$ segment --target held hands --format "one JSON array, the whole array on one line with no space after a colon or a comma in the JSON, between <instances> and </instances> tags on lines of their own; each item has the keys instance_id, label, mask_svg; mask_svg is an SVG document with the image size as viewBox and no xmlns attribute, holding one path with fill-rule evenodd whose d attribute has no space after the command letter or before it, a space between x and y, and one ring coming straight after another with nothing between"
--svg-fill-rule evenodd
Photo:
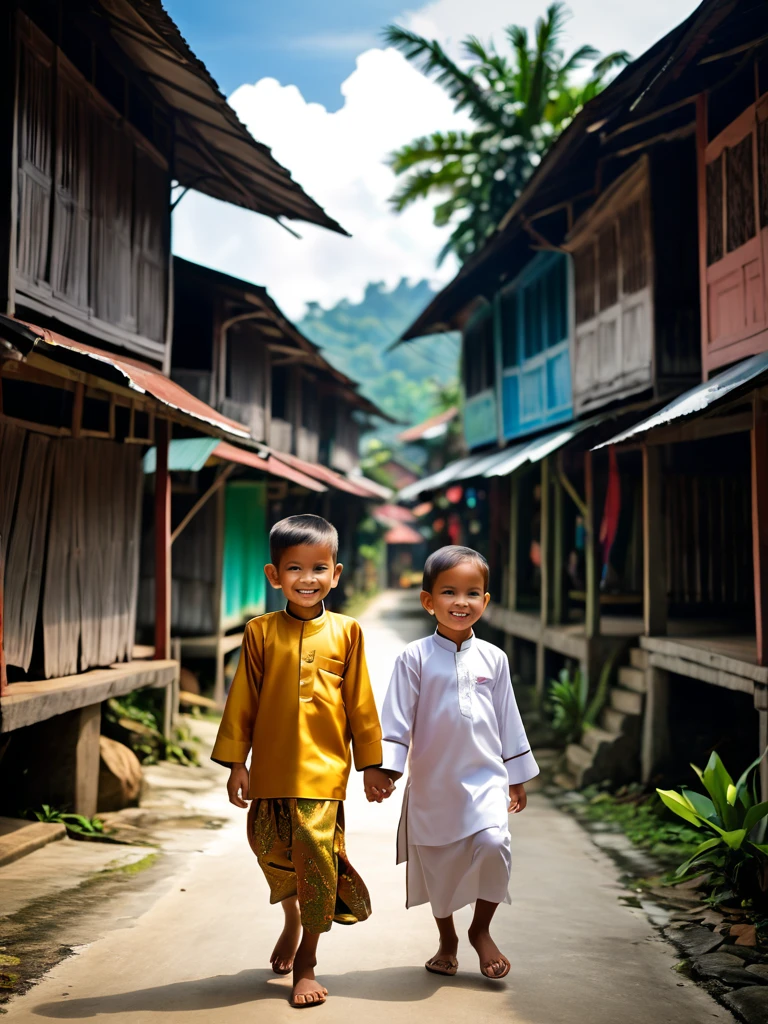
<instances>
[{"instance_id":1,"label":"held hands","mask_svg":"<svg viewBox=\"0 0 768 1024\"><path fill-rule=\"evenodd\" d=\"M527 796L523 784L509 785L509 800L508 811L511 813L517 813L523 811L527 804Z\"/></svg>"},{"instance_id":2,"label":"held hands","mask_svg":"<svg viewBox=\"0 0 768 1024\"><path fill-rule=\"evenodd\" d=\"M227 782L227 792L230 803L240 808L248 808L249 774L244 763L236 763L231 765L230 776Z\"/></svg>"},{"instance_id":3,"label":"held hands","mask_svg":"<svg viewBox=\"0 0 768 1024\"><path fill-rule=\"evenodd\" d=\"M364 769L364 788L366 797L369 802L375 802L380 803L385 799L389 798L395 789L394 783L387 773L380 768L372 767Z\"/></svg>"}]
</instances>

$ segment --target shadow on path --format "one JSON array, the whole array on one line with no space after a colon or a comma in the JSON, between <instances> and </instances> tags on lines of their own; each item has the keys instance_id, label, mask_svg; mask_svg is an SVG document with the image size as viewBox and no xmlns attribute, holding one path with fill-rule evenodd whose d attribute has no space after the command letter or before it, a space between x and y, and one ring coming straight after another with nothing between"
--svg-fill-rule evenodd
<instances>
[{"instance_id":1,"label":"shadow on path","mask_svg":"<svg viewBox=\"0 0 768 1024\"><path fill-rule=\"evenodd\" d=\"M35 1016L57 1019L74 1020L93 1018L100 1015L157 1012L175 1013L221 1009L258 1002L287 1002L291 983L279 979L268 969L243 970L235 975L220 975L208 978L174 983L109 995L44 1003L34 1009ZM423 967L407 966L365 971L353 971L342 975L320 974L330 990L329 1004L335 996L384 1002L416 1002L430 998L439 989L445 987L468 990L482 991L488 995L502 996L509 989L505 983L488 983L478 975L460 974L451 979L442 979L425 971Z\"/></svg>"}]
</instances>

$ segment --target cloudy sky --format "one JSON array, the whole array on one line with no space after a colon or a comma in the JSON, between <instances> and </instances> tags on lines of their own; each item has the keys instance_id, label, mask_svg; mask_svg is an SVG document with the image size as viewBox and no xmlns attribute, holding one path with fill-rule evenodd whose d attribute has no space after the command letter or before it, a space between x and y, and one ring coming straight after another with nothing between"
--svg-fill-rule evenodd
<instances>
[{"instance_id":1,"label":"cloudy sky","mask_svg":"<svg viewBox=\"0 0 768 1024\"><path fill-rule=\"evenodd\" d=\"M409 6L390 0L284 0L277 4L239 0L167 0L165 5L198 56L204 61L244 123L319 203L352 234L351 240L293 221L302 237L299 241L268 219L189 192L174 212L174 250L181 256L266 286L289 316L300 317L307 300L329 306L345 297L358 301L367 282L382 280L393 287L402 276L442 283L454 274L457 266L449 260L437 271L434 260L446 236L431 224L431 206L425 202L396 217L387 204L395 179L383 161L389 152L418 135L464 125L441 90L414 70L396 51L384 49L380 42L381 27L394 20L440 41L456 55L459 41L469 33L488 39L510 22L533 23L539 8L497 0L440 0ZM589 42L604 52L624 48L637 56L696 7L694 0L571 0L568 49Z\"/></svg>"}]
</instances>

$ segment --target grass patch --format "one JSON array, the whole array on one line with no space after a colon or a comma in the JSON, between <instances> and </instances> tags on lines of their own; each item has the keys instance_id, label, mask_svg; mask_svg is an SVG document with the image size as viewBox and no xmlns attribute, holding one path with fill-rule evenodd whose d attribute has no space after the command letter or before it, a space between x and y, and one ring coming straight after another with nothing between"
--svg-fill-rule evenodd
<instances>
[{"instance_id":1,"label":"grass patch","mask_svg":"<svg viewBox=\"0 0 768 1024\"><path fill-rule=\"evenodd\" d=\"M379 591L365 593L361 592L353 593L345 602L342 610L343 614L356 619L362 616L374 598L378 595Z\"/></svg>"},{"instance_id":2,"label":"grass patch","mask_svg":"<svg viewBox=\"0 0 768 1024\"><path fill-rule=\"evenodd\" d=\"M690 857L701 841L700 833L671 816L655 793L647 795L640 787L626 786L613 795L594 786L583 790L587 803L580 806L579 813L589 821L609 823L619 828L633 844L645 850L666 864L675 866Z\"/></svg>"},{"instance_id":3,"label":"grass patch","mask_svg":"<svg viewBox=\"0 0 768 1024\"><path fill-rule=\"evenodd\" d=\"M100 874L120 874L124 876L131 877L135 876L152 867L158 861L159 853L153 852L136 861L123 865L112 868L105 868Z\"/></svg>"}]
</instances>

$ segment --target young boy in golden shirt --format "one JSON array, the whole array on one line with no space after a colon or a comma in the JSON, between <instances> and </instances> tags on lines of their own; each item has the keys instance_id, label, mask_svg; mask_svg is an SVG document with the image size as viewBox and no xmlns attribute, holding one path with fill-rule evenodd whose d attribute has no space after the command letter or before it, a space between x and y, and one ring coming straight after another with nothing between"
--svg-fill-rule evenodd
<instances>
[{"instance_id":1,"label":"young boy in golden shirt","mask_svg":"<svg viewBox=\"0 0 768 1024\"><path fill-rule=\"evenodd\" d=\"M211 758L231 769L227 787L230 802L245 809L249 799L248 839L269 884L272 903L282 902L286 923L270 960L276 974L293 973L292 1005L300 1008L324 1002L328 991L315 980L316 950L320 934L330 929L332 922L350 924L366 919L371 913L367 887L345 857L343 804L350 767L350 740L356 769L363 772L366 797L379 802L393 792L392 780L379 769L382 759L381 730L367 670L361 628L354 619L324 610L324 599L338 583L343 566L337 562L338 536L334 527L321 517L300 514L277 522L270 534L270 563L264 569L271 586L282 591L287 603L285 611L264 614L247 622L240 658ZM244 763L251 752L250 773Z\"/></svg>"}]
</instances>

